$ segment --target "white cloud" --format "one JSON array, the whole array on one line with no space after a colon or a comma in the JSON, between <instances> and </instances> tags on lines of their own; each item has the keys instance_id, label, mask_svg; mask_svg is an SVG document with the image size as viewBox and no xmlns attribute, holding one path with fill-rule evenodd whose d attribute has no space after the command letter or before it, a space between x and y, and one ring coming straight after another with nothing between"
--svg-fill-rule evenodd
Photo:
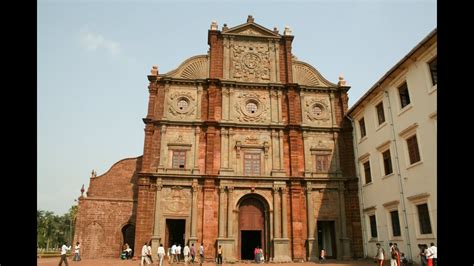
<instances>
[{"instance_id":1,"label":"white cloud","mask_svg":"<svg viewBox=\"0 0 474 266\"><path fill-rule=\"evenodd\" d=\"M88 30L81 30L80 35L80 40L81 44L86 50L91 51L96 51L102 49L106 50L107 51L113 55L117 55L121 53L121 48L119 43L112 40L110 40L106 38L101 34L95 33Z\"/></svg>"}]
</instances>

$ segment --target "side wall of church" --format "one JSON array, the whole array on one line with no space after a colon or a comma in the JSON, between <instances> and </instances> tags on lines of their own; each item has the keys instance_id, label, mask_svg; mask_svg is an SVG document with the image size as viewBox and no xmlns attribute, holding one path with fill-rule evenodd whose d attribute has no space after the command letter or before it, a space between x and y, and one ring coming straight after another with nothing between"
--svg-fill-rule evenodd
<instances>
[{"instance_id":1,"label":"side wall of church","mask_svg":"<svg viewBox=\"0 0 474 266\"><path fill-rule=\"evenodd\" d=\"M140 169L141 163L141 157L136 158L126 159L120 161L115 164L103 175L95 177L91 177L89 186L86 197L81 196L79 200L77 218L75 225L74 243L80 241L82 248L81 252L84 258L108 257L119 257L123 243L122 228L128 224L135 226L136 205L137 191L136 185L137 173Z\"/></svg>"}]
</instances>

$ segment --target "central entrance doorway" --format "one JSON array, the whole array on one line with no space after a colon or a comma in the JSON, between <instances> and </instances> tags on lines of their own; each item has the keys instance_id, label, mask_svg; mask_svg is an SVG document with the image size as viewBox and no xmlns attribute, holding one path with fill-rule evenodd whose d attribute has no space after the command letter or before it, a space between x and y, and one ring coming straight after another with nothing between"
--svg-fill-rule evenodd
<instances>
[{"instance_id":1,"label":"central entrance doorway","mask_svg":"<svg viewBox=\"0 0 474 266\"><path fill-rule=\"evenodd\" d=\"M264 199L256 194L251 194L246 196L240 201L239 208L239 240L240 260L254 260L254 249L259 246L264 252L265 257L269 256L266 243L269 236L267 223L268 219L266 216L268 212L268 207L266 207Z\"/></svg>"},{"instance_id":2,"label":"central entrance doorway","mask_svg":"<svg viewBox=\"0 0 474 266\"><path fill-rule=\"evenodd\" d=\"M244 260L253 260L254 258L254 248L260 246L261 248L262 244L262 231L260 230L241 230L241 236L242 242L241 244L243 248L241 248L241 259ZM246 248L246 247L250 247L251 248Z\"/></svg>"},{"instance_id":3,"label":"central entrance doorway","mask_svg":"<svg viewBox=\"0 0 474 266\"><path fill-rule=\"evenodd\" d=\"M183 246L184 248L185 238L185 219L166 219L165 243L167 244L167 247L171 247L174 244L180 244L182 248Z\"/></svg>"}]
</instances>

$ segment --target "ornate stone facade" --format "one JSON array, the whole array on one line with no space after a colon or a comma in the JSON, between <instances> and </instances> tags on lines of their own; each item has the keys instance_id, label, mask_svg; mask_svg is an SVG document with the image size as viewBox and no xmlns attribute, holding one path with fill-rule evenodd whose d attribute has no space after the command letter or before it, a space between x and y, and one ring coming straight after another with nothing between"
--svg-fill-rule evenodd
<instances>
[{"instance_id":1,"label":"ornate stone facade","mask_svg":"<svg viewBox=\"0 0 474 266\"><path fill-rule=\"evenodd\" d=\"M353 164L352 129L343 117L347 107L347 87L334 84L324 79L314 67L295 59L291 52L292 34L288 27L283 35L258 25L250 15L246 23L232 28L224 26L221 32L214 21L208 34L209 54L189 58L175 70L160 75L156 66L148 77L149 102L145 125L144 155L120 175L111 173L92 178L88 195L80 200L75 240L110 244L85 251L83 256L119 256L121 244L133 239L136 257L145 242L152 241L153 256L160 242L167 248L174 243L204 244L207 260L214 260L218 244L224 248L224 261L253 260L253 247L262 246L267 261L316 261L320 250L324 246L329 257L344 259L362 256L362 244L357 195L357 181ZM123 191L106 197L108 185ZM118 207L123 208L117 217L106 216ZM115 187L116 180L122 180L121 187Z\"/></svg>"}]
</instances>

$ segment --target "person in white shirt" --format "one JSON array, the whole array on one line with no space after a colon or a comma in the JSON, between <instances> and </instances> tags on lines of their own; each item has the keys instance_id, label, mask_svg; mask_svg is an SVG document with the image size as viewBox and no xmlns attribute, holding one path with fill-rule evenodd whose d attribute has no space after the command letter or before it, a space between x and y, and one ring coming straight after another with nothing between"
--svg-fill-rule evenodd
<instances>
[{"instance_id":1,"label":"person in white shirt","mask_svg":"<svg viewBox=\"0 0 474 266\"><path fill-rule=\"evenodd\" d=\"M432 251L431 247L430 247L425 250L425 254L427 261L427 265L429 266L433 266L433 255L434 255Z\"/></svg>"},{"instance_id":2,"label":"person in white shirt","mask_svg":"<svg viewBox=\"0 0 474 266\"><path fill-rule=\"evenodd\" d=\"M431 251L433 254L433 266L437 266L437 248L433 242L429 244L432 246L430 247Z\"/></svg>"},{"instance_id":3,"label":"person in white shirt","mask_svg":"<svg viewBox=\"0 0 474 266\"><path fill-rule=\"evenodd\" d=\"M203 242L201 242L201 244L199 248L200 261L200 265L202 265L204 262L204 251Z\"/></svg>"},{"instance_id":4,"label":"person in white shirt","mask_svg":"<svg viewBox=\"0 0 474 266\"><path fill-rule=\"evenodd\" d=\"M183 248L183 253L185 265L187 265L188 261L189 261L189 257L190 249L188 245L185 245L184 250Z\"/></svg>"},{"instance_id":5,"label":"person in white shirt","mask_svg":"<svg viewBox=\"0 0 474 266\"><path fill-rule=\"evenodd\" d=\"M141 260L140 265L143 266L145 261L146 264L151 264L151 263L148 256L149 251L148 247L147 242L145 242L142 248L141 255Z\"/></svg>"},{"instance_id":6,"label":"person in white shirt","mask_svg":"<svg viewBox=\"0 0 474 266\"><path fill-rule=\"evenodd\" d=\"M176 261L176 243L172 245L171 250L171 260L170 264L171 264Z\"/></svg>"},{"instance_id":7,"label":"person in white shirt","mask_svg":"<svg viewBox=\"0 0 474 266\"><path fill-rule=\"evenodd\" d=\"M76 242L74 253L73 261L79 261L81 260L80 255L80 242Z\"/></svg>"},{"instance_id":8,"label":"person in white shirt","mask_svg":"<svg viewBox=\"0 0 474 266\"><path fill-rule=\"evenodd\" d=\"M152 264L153 264L152 253L151 241L150 240L147 246L148 250L148 257L151 263Z\"/></svg>"},{"instance_id":9,"label":"person in white shirt","mask_svg":"<svg viewBox=\"0 0 474 266\"><path fill-rule=\"evenodd\" d=\"M59 266L61 266L63 261L64 261L66 266L68 266L67 257L67 251L71 249L71 246L67 247L68 242L67 241L65 242L64 243L61 248L61 258L59 264Z\"/></svg>"},{"instance_id":10,"label":"person in white shirt","mask_svg":"<svg viewBox=\"0 0 474 266\"><path fill-rule=\"evenodd\" d=\"M178 246L176 248L176 261L179 263L180 258L181 254L181 249L182 249L180 244L178 242Z\"/></svg>"},{"instance_id":11,"label":"person in white shirt","mask_svg":"<svg viewBox=\"0 0 474 266\"><path fill-rule=\"evenodd\" d=\"M163 266L163 259L165 255L165 251L162 243L160 243L160 247L159 245L157 253L158 254L159 260L159 266Z\"/></svg>"}]
</instances>

